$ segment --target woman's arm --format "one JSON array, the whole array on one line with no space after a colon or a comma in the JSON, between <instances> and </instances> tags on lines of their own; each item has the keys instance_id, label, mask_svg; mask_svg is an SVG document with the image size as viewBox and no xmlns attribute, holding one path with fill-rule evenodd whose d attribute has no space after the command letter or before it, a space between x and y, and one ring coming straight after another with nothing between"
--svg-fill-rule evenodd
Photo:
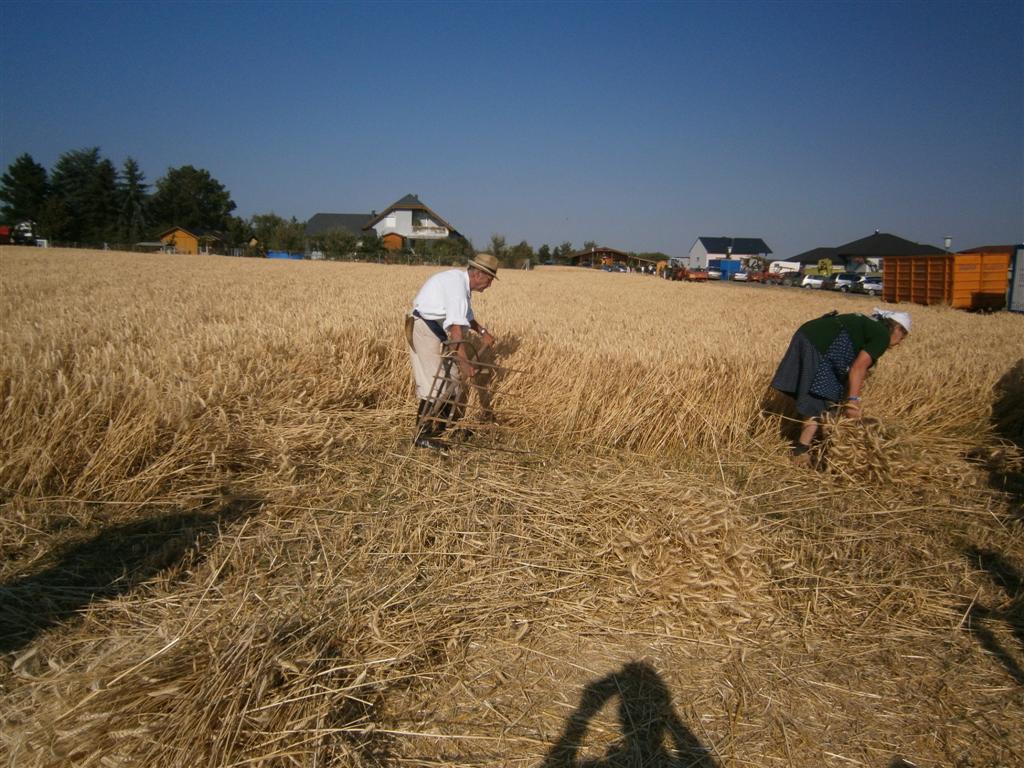
<instances>
[{"instance_id":1,"label":"woman's arm","mask_svg":"<svg viewBox=\"0 0 1024 768\"><path fill-rule=\"evenodd\" d=\"M861 412L860 405L861 390L868 370L874 361L868 352L862 350L855 359L849 371L848 376L846 415L856 418L859 418Z\"/></svg>"}]
</instances>

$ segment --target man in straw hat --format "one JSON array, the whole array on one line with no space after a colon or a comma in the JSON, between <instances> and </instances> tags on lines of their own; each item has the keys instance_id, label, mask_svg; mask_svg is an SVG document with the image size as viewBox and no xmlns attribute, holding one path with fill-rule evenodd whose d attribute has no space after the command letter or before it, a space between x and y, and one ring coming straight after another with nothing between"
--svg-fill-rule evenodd
<instances>
[{"instance_id":1,"label":"man in straw hat","mask_svg":"<svg viewBox=\"0 0 1024 768\"><path fill-rule=\"evenodd\" d=\"M889 311L876 308L870 317L859 313L839 314L835 311L803 324L794 335L772 381L771 387L794 398L796 410L802 418L800 434L791 454L799 465L810 464L808 452L819 427L819 419L825 411L842 404L848 417L861 418L861 390L868 371L889 348L898 346L911 330L910 313Z\"/></svg>"},{"instance_id":2,"label":"man in straw hat","mask_svg":"<svg viewBox=\"0 0 1024 768\"><path fill-rule=\"evenodd\" d=\"M406 320L406 335L410 349L410 357L419 404L417 421L427 412L437 412L434 407L438 400L443 400L441 419L448 420L456 416L455 409L463 394L463 382L469 382L476 372L467 354L465 342L469 328L481 335L485 346L493 345L495 338L474 317L471 304L471 293L485 291L497 277L498 261L493 254L479 253L470 259L465 270L454 269L435 274L426 281L415 298L412 311ZM447 378L450 391L435 391L435 376L440 366L446 342L454 342L456 370ZM413 441L417 447L439 449L444 447L433 439L444 429L444 421L424 422Z\"/></svg>"}]
</instances>

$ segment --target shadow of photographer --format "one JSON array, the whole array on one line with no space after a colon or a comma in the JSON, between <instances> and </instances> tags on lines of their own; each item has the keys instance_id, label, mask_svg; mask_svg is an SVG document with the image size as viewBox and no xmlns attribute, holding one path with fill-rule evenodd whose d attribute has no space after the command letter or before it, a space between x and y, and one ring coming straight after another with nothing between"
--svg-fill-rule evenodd
<instances>
[{"instance_id":1,"label":"shadow of photographer","mask_svg":"<svg viewBox=\"0 0 1024 768\"><path fill-rule=\"evenodd\" d=\"M259 501L233 499L222 503L213 512L182 512L152 517L104 529L83 540L59 547L46 558L51 564L42 570L21 574L0 585L0 654L16 652L31 644L37 636L54 626L73 617L94 601L111 599L128 592L161 571L181 561L189 550L202 544L216 533L222 525L232 523L252 514L259 505Z\"/></svg>"},{"instance_id":2,"label":"shadow of photographer","mask_svg":"<svg viewBox=\"0 0 1024 768\"><path fill-rule=\"evenodd\" d=\"M994 397L992 406L991 423L997 435L1016 447L1019 452L1024 453L1024 359L1020 359L999 379L994 388ZM1008 493L1018 505L1024 502L1024 473L1021 469L1021 460L1009 461L1003 453L998 453L989 463L990 485L994 488ZM1024 517L1024 512L1018 512L1018 517Z\"/></svg>"},{"instance_id":3,"label":"shadow of photographer","mask_svg":"<svg viewBox=\"0 0 1024 768\"><path fill-rule=\"evenodd\" d=\"M710 753L676 715L668 688L653 667L643 662L630 662L621 669L587 685L583 692L580 704L570 717L562 734L545 758L541 768L629 768L643 766L650 768L719 768ZM591 721L608 701L616 697L618 701L619 737L602 758L580 760L579 752Z\"/></svg>"},{"instance_id":4,"label":"shadow of photographer","mask_svg":"<svg viewBox=\"0 0 1024 768\"><path fill-rule=\"evenodd\" d=\"M1010 652L1002 646L991 627L992 622L1003 622L1019 645L1019 651L1024 653L1024 580L1018 570L1005 558L997 552L970 547L964 553L969 563L984 571L995 585L1009 598L998 608L989 607L976 601L966 609L967 627L982 646L997 659L1018 685L1024 686L1024 670Z\"/></svg>"}]
</instances>

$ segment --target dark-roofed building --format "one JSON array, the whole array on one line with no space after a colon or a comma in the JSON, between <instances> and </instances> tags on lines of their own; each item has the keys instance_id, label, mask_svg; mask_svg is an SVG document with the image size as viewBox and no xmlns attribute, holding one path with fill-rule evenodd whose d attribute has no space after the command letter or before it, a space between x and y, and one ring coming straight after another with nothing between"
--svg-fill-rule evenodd
<instances>
[{"instance_id":1,"label":"dark-roofed building","mask_svg":"<svg viewBox=\"0 0 1024 768\"><path fill-rule=\"evenodd\" d=\"M367 225L373 216L369 213L361 214L331 213L316 213L306 224L305 229L306 235L311 237L321 235L331 231L343 231L358 237L362 236Z\"/></svg>"},{"instance_id":2,"label":"dark-roofed building","mask_svg":"<svg viewBox=\"0 0 1024 768\"><path fill-rule=\"evenodd\" d=\"M872 258L882 258L889 256L932 255L947 254L944 250L931 245L917 243L895 235L875 231L872 235L838 246L834 249L837 257L841 259L849 257Z\"/></svg>"},{"instance_id":3,"label":"dark-roofed building","mask_svg":"<svg viewBox=\"0 0 1024 768\"><path fill-rule=\"evenodd\" d=\"M835 260L836 249L828 247L819 247L804 252L793 257L787 261L797 262L803 265L816 265L823 259Z\"/></svg>"},{"instance_id":4,"label":"dark-roofed building","mask_svg":"<svg viewBox=\"0 0 1024 768\"><path fill-rule=\"evenodd\" d=\"M867 269L870 261L878 267L885 257L927 255L945 255L946 251L931 245L917 243L895 235L876 231L874 234L834 247L823 247L815 248L797 255L790 260L806 265L814 265L827 258L832 262L834 268L841 268L850 271L863 271Z\"/></svg>"},{"instance_id":5,"label":"dark-roofed building","mask_svg":"<svg viewBox=\"0 0 1024 768\"><path fill-rule=\"evenodd\" d=\"M758 257L766 262L768 256L772 251L762 238L738 238L722 236L716 237L701 236L697 238L689 252L688 260L690 268L706 268L710 259L735 259L744 263L753 257Z\"/></svg>"}]
</instances>

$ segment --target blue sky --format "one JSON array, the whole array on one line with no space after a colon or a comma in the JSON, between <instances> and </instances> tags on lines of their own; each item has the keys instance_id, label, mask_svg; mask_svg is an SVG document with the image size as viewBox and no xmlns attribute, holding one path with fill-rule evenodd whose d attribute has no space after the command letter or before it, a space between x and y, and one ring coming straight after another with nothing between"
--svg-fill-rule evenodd
<instances>
[{"instance_id":1,"label":"blue sky","mask_svg":"<svg viewBox=\"0 0 1024 768\"><path fill-rule=\"evenodd\" d=\"M882 231L937 245L949 234L955 247L1024 241L1024 2L695 3L85 3L0 3L0 167L26 151L49 169L64 151L97 145L117 165L132 155L152 183L171 167L189 164L207 169L230 190L240 216L272 212L305 220L317 212L370 212L413 192L482 248L493 232L534 245L593 240L621 249L685 254L698 235L762 236L780 257Z\"/></svg>"}]
</instances>

